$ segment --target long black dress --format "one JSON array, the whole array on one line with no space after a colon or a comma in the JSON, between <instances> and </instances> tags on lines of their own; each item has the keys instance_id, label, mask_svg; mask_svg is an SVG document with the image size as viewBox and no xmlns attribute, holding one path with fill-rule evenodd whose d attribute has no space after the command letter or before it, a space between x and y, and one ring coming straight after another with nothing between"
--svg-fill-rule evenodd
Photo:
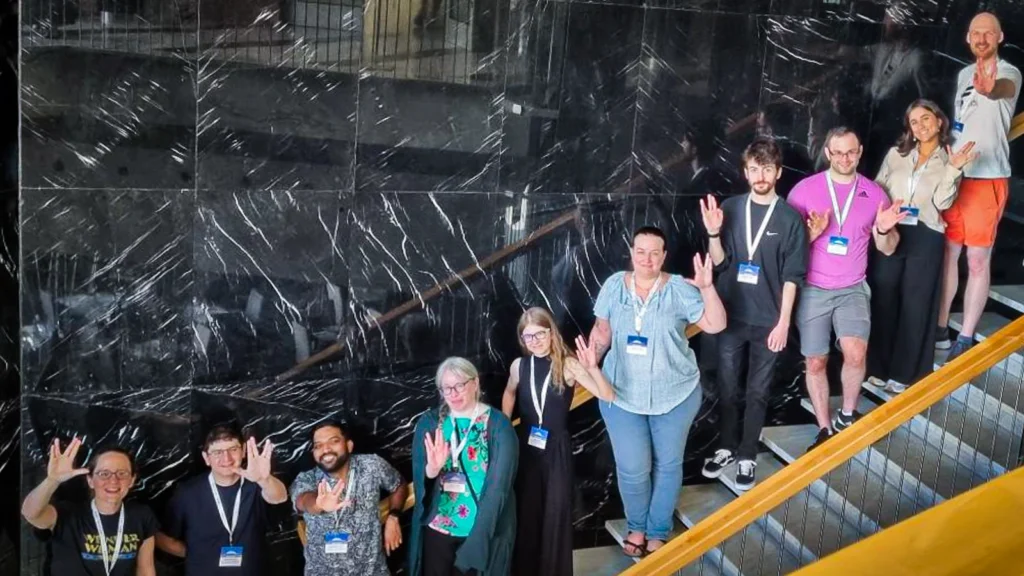
<instances>
[{"instance_id":1,"label":"long black dress","mask_svg":"<svg viewBox=\"0 0 1024 576\"><path fill-rule=\"evenodd\" d=\"M572 511L572 461L571 438L568 429L568 417L574 390L566 385L559 394L552 381L547 392L544 407L543 427L549 433L545 450L529 445L530 430L540 422L532 399L530 374L531 358L534 362L535 380L532 384L540 402L544 380L550 371L551 359L528 356L520 360L517 403L520 408L521 421L517 430L520 442L520 456L516 483L517 499L517 537L514 561L514 573L521 576L573 576L572 556L573 542Z\"/></svg>"}]
</instances>

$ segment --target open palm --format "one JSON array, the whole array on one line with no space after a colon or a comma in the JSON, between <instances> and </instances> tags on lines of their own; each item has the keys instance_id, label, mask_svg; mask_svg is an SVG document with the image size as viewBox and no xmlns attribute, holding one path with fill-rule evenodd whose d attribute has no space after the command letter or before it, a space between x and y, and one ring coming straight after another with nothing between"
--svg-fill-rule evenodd
<instances>
[{"instance_id":1,"label":"open palm","mask_svg":"<svg viewBox=\"0 0 1024 576\"><path fill-rule=\"evenodd\" d=\"M89 473L88 468L75 468L74 463L82 443L76 435L63 452L60 449L60 443L59 439L55 439L51 445L47 470L47 478L58 483L63 483L71 478Z\"/></svg>"}]
</instances>

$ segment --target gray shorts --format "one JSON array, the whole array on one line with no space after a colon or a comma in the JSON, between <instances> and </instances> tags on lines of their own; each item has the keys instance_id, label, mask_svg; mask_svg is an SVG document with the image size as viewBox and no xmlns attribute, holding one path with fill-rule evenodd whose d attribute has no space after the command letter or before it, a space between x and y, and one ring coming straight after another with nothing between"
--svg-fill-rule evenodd
<instances>
[{"instance_id":1,"label":"gray shorts","mask_svg":"<svg viewBox=\"0 0 1024 576\"><path fill-rule=\"evenodd\" d=\"M834 329L837 339L845 337L855 337L868 341L870 333L870 288L865 280L851 287L832 290L823 289L807 285L801 292L796 312L796 323L800 334L801 352L804 357L823 356L828 355L830 349L831 335Z\"/></svg>"}]
</instances>

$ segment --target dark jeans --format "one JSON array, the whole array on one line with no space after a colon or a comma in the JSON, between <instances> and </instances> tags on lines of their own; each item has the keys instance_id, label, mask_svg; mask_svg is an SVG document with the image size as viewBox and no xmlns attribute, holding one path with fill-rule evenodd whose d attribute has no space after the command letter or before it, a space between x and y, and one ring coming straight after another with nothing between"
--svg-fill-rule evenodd
<instances>
[{"instance_id":1,"label":"dark jeans","mask_svg":"<svg viewBox=\"0 0 1024 576\"><path fill-rule=\"evenodd\" d=\"M475 569L464 572L455 568L455 560L457 551L465 539L447 535L425 526L423 530L422 559L422 576L472 576L476 574Z\"/></svg>"},{"instance_id":2,"label":"dark jeans","mask_svg":"<svg viewBox=\"0 0 1024 576\"><path fill-rule=\"evenodd\" d=\"M912 384L934 370L934 345L940 295L945 239L943 234L920 225L899 227L900 239L896 252L891 256L884 256L872 247L869 280L872 291L871 306L872 325L868 349L868 375L885 380L892 379L903 384Z\"/></svg>"},{"instance_id":3,"label":"dark jeans","mask_svg":"<svg viewBox=\"0 0 1024 576\"><path fill-rule=\"evenodd\" d=\"M772 329L749 325L730 319L726 330L718 335L718 378L721 444L720 448L731 450L739 459L756 460L759 437L766 415L769 391L779 354L771 352L767 346L767 339ZM746 404L744 413L742 439L739 438L738 404L742 378L746 371Z\"/></svg>"}]
</instances>

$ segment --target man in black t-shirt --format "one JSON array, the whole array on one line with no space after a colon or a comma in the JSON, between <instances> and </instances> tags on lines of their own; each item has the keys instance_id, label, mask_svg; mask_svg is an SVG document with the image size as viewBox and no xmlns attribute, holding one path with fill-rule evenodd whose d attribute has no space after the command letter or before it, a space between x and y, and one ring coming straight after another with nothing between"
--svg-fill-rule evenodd
<instances>
[{"instance_id":1,"label":"man in black t-shirt","mask_svg":"<svg viewBox=\"0 0 1024 576\"><path fill-rule=\"evenodd\" d=\"M271 456L274 446L267 440L260 451L254 437L245 442L239 430L226 426L216 426L205 437L202 456L211 471L182 483L170 503L165 529L157 535L157 544L161 550L186 559L186 574L193 576L229 575L234 576L254 576L264 573L267 523L265 504L279 504L287 500L287 490L283 483L271 475Z\"/></svg>"},{"instance_id":2,"label":"man in black t-shirt","mask_svg":"<svg viewBox=\"0 0 1024 576\"><path fill-rule=\"evenodd\" d=\"M51 533L52 576L155 576L154 553L154 536L160 526L151 511L145 504L123 501L135 480L135 463L129 452L119 448L99 448L86 468L75 468L74 462L82 442L75 436L65 451L61 451L58 438L51 444L46 478L25 499L22 506L22 515L32 526ZM80 475L85 475L93 496L91 503L64 503L50 504L50 500L60 484Z\"/></svg>"},{"instance_id":3,"label":"man in black t-shirt","mask_svg":"<svg viewBox=\"0 0 1024 576\"><path fill-rule=\"evenodd\" d=\"M775 185L782 171L782 154L776 142L758 137L743 153L744 172L750 187L749 193L724 200L720 209L712 195L702 202L702 218L709 237L710 252L718 276L717 287L727 311L728 326L718 337L718 376L721 442L713 457L706 460L702 472L705 477L716 478L738 457L736 487L743 491L754 486L758 441L765 417L769 391L779 354L786 347L797 290L805 281L808 255L807 232L800 214L776 195ZM740 439L737 404L743 370L747 369L746 403Z\"/></svg>"}]
</instances>

